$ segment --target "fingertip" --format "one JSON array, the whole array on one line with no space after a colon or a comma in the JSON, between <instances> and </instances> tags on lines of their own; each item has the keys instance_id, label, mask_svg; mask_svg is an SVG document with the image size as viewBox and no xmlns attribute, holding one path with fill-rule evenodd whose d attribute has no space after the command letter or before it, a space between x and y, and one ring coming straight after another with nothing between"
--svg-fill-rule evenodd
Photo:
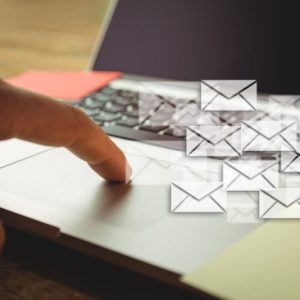
<instances>
[{"instance_id":1,"label":"fingertip","mask_svg":"<svg viewBox=\"0 0 300 300\"><path fill-rule=\"evenodd\" d=\"M120 161L119 160L112 157L104 162L97 164L90 164L90 167L99 175L105 179L109 181L116 182L127 182L129 181L132 174L132 169L128 162L127 162L126 158Z\"/></svg>"},{"instance_id":2,"label":"fingertip","mask_svg":"<svg viewBox=\"0 0 300 300\"><path fill-rule=\"evenodd\" d=\"M132 168L126 159L125 174L125 181L126 183L130 181L132 174Z\"/></svg>"}]
</instances>

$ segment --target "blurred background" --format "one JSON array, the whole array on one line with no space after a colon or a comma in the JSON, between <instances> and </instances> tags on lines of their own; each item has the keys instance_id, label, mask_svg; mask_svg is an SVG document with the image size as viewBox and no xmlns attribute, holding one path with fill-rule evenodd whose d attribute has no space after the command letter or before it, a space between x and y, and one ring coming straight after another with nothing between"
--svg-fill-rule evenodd
<instances>
[{"instance_id":1,"label":"blurred background","mask_svg":"<svg viewBox=\"0 0 300 300\"><path fill-rule=\"evenodd\" d=\"M31 69L43 69L80 70L86 68L90 54L109 0L52 0L48 1L34 0L0 0L0 77L3 78Z\"/></svg>"}]
</instances>

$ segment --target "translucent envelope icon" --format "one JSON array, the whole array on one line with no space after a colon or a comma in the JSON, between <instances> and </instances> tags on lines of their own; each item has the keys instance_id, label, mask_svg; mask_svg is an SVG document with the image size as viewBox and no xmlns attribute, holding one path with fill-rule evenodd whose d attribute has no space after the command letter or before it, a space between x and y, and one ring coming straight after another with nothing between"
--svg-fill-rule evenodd
<instances>
[{"instance_id":1,"label":"translucent envelope icon","mask_svg":"<svg viewBox=\"0 0 300 300\"><path fill-rule=\"evenodd\" d=\"M216 180L216 174L209 173L204 169L204 166L188 165L181 162L185 158L181 152L167 149L160 149L159 147L142 144L131 141L124 141L120 147L126 153L131 154L128 158L130 164L132 168L133 172L130 178L130 182L135 185L144 185L160 186L162 185L169 186L172 181L202 181L208 178L207 180Z\"/></svg>"},{"instance_id":2,"label":"translucent envelope icon","mask_svg":"<svg viewBox=\"0 0 300 300\"><path fill-rule=\"evenodd\" d=\"M186 132L186 156L214 156L229 157L240 156L241 152L241 133L240 126L220 125L201 125L197 126L191 126L187 127Z\"/></svg>"},{"instance_id":3,"label":"translucent envelope icon","mask_svg":"<svg viewBox=\"0 0 300 300\"><path fill-rule=\"evenodd\" d=\"M178 136L185 137L186 135L186 127L194 125L203 125L208 124L217 125L222 124L220 117L218 112L211 113L202 111L197 101L193 101L180 108L179 107L173 116L172 127L174 136Z\"/></svg>"},{"instance_id":4,"label":"translucent envelope icon","mask_svg":"<svg viewBox=\"0 0 300 300\"><path fill-rule=\"evenodd\" d=\"M138 104L139 124L164 125L172 124L174 120L174 114L189 104L194 102L198 102L199 95L198 91L191 82L192 88L182 88L182 82L177 82L141 82L138 95Z\"/></svg>"},{"instance_id":5,"label":"translucent envelope icon","mask_svg":"<svg viewBox=\"0 0 300 300\"><path fill-rule=\"evenodd\" d=\"M226 192L222 188L222 182L171 182L171 211L175 213L222 213L226 211Z\"/></svg>"},{"instance_id":6,"label":"translucent envelope icon","mask_svg":"<svg viewBox=\"0 0 300 300\"><path fill-rule=\"evenodd\" d=\"M292 151L296 148L297 138L297 123L294 121L289 121L283 120L281 121L246 121L242 123L242 147L243 151Z\"/></svg>"},{"instance_id":7,"label":"translucent envelope icon","mask_svg":"<svg viewBox=\"0 0 300 300\"><path fill-rule=\"evenodd\" d=\"M274 159L259 160L255 160L247 159L248 160L236 159L238 160L232 159L234 160L228 160L223 162L223 187L228 191L257 191L261 189L269 190L273 190L278 187L279 182L278 165L278 161Z\"/></svg>"},{"instance_id":8,"label":"translucent envelope icon","mask_svg":"<svg viewBox=\"0 0 300 300\"><path fill-rule=\"evenodd\" d=\"M192 101L177 109L176 113L173 115L174 125L180 127L185 127L194 125L207 124L220 124L220 119L218 115L201 111L199 105L196 101Z\"/></svg>"},{"instance_id":9,"label":"translucent envelope icon","mask_svg":"<svg viewBox=\"0 0 300 300\"><path fill-rule=\"evenodd\" d=\"M258 192L227 192L227 221L230 223L258 223L262 221L258 217Z\"/></svg>"},{"instance_id":10,"label":"translucent envelope icon","mask_svg":"<svg viewBox=\"0 0 300 300\"><path fill-rule=\"evenodd\" d=\"M300 172L300 145L298 142L295 150L290 152L282 152L281 154L280 167L280 171L286 173L296 173Z\"/></svg>"},{"instance_id":11,"label":"translucent envelope icon","mask_svg":"<svg viewBox=\"0 0 300 300\"><path fill-rule=\"evenodd\" d=\"M271 111L277 110L283 108L299 108L300 104L300 95L270 95L268 99L269 108L267 108Z\"/></svg>"},{"instance_id":12,"label":"translucent envelope icon","mask_svg":"<svg viewBox=\"0 0 300 300\"><path fill-rule=\"evenodd\" d=\"M205 80L201 82L200 91L201 89L201 109L205 111L252 111L257 109L257 85L255 80Z\"/></svg>"},{"instance_id":13,"label":"translucent envelope icon","mask_svg":"<svg viewBox=\"0 0 300 300\"><path fill-rule=\"evenodd\" d=\"M273 191L266 191L262 190L259 194L259 217L265 219L289 219L300 218L300 188L279 188Z\"/></svg>"}]
</instances>

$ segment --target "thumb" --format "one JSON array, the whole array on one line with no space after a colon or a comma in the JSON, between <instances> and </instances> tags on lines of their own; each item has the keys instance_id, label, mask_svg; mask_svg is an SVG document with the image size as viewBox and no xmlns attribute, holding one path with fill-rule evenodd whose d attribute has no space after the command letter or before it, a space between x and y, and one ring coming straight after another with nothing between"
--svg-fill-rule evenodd
<instances>
[{"instance_id":1,"label":"thumb","mask_svg":"<svg viewBox=\"0 0 300 300\"><path fill-rule=\"evenodd\" d=\"M5 238L5 233L3 225L0 219L0 255L1 253L1 252L3 249Z\"/></svg>"}]
</instances>

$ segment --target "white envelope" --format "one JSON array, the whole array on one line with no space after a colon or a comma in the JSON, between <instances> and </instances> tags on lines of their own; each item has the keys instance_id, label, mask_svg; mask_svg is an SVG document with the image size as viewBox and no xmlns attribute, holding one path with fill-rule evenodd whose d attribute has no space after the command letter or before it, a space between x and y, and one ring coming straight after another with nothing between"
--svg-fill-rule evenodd
<instances>
[{"instance_id":1,"label":"white envelope","mask_svg":"<svg viewBox=\"0 0 300 300\"><path fill-rule=\"evenodd\" d=\"M278 165L278 161L274 159L258 160L246 159L248 160L240 159L227 160L223 162L223 187L228 191L257 191L261 189L269 190L273 190L278 187L279 182Z\"/></svg>"},{"instance_id":2,"label":"white envelope","mask_svg":"<svg viewBox=\"0 0 300 300\"><path fill-rule=\"evenodd\" d=\"M191 157L198 156L214 156L229 157L240 156L241 152L241 133L240 126L235 126L225 125L221 126L217 125L200 125L198 126L191 126L187 127L186 132L186 155Z\"/></svg>"},{"instance_id":3,"label":"white envelope","mask_svg":"<svg viewBox=\"0 0 300 300\"><path fill-rule=\"evenodd\" d=\"M289 121L283 120L281 121L246 121L242 122L242 150L245 151L292 151L296 148L297 138L297 123L294 121Z\"/></svg>"},{"instance_id":4,"label":"white envelope","mask_svg":"<svg viewBox=\"0 0 300 300\"><path fill-rule=\"evenodd\" d=\"M294 108L298 109L300 104L300 95L270 95L268 99L268 108L270 111L279 110L282 108Z\"/></svg>"},{"instance_id":5,"label":"white envelope","mask_svg":"<svg viewBox=\"0 0 300 300\"><path fill-rule=\"evenodd\" d=\"M300 218L300 188L279 188L273 191L266 191L262 190L259 194L259 217L265 219L289 219Z\"/></svg>"},{"instance_id":6,"label":"white envelope","mask_svg":"<svg viewBox=\"0 0 300 300\"><path fill-rule=\"evenodd\" d=\"M216 124L216 125L221 123L220 118L220 116L216 113L203 112L200 108L199 103L195 101L191 101L185 105L181 107L178 107L176 112L173 116L173 120L174 120L173 124L178 127L185 127L193 125L208 124Z\"/></svg>"},{"instance_id":7,"label":"white envelope","mask_svg":"<svg viewBox=\"0 0 300 300\"><path fill-rule=\"evenodd\" d=\"M296 173L300 172L300 143L297 143L296 149L294 151L288 152L281 152L280 167L280 171L286 173Z\"/></svg>"},{"instance_id":8,"label":"white envelope","mask_svg":"<svg viewBox=\"0 0 300 300\"><path fill-rule=\"evenodd\" d=\"M262 221L258 217L258 192L227 192L227 221L230 223L259 223Z\"/></svg>"},{"instance_id":9,"label":"white envelope","mask_svg":"<svg viewBox=\"0 0 300 300\"><path fill-rule=\"evenodd\" d=\"M186 89L182 87L182 82L141 82L138 95L138 100L139 124L165 125L174 122L174 114L189 104L194 102L198 103L199 93L194 83L190 89Z\"/></svg>"},{"instance_id":10,"label":"white envelope","mask_svg":"<svg viewBox=\"0 0 300 300\"><path fill-rule=\"evenodd\" d=\"M184 106L177 109L173 116L172 126L171 127L173 130L173 135L175 136L186 137L186 127L194 125L203 125L207 124L218 125L223 123L218 112L205 112L200 109L199 103L195 101L191 101L191 102Z\"/></svg>"},{"instance_id":11,"label":"white envelope","mask_svg":"<svg viewBox=\"0 0 300 300\"><path fill-rule=\"evenodd\" d=\"M175 213L224 213L226 210L226 192L222 188L222 182L171 182L171 211Z\"/></svg>"},{"instance_id":12,"label":"white envelope","mask_svg":"<svg viewBox=\"0 0 300 300\"><path fill-rule=\"evenodd\" d=\"M257 85L255 80L205 80L201 82L201 106L202 110L207 111L252 111L257 109Z\"/></svg>"},{"instance_id":13,"label":"white envelope","mask_svg":"<svg viewBox=\"0 0 300 300\"><path fill-rule=\"evenodd\" d=\"M169 186L172 181L188 181L219 180L219 175L216 173L210 173L205 170L205 166L181 163L184 158L185 158L182 152L168 149L162 149L156 146L147 145L132 141L123 141L117 145L126 153L130 153L131 155L128 159L133 171L130 181L136 185L149 185L158 186L165 185ZM160 176L153 176L153 174L160 174Z\"/></svg>"}]
</instances>

